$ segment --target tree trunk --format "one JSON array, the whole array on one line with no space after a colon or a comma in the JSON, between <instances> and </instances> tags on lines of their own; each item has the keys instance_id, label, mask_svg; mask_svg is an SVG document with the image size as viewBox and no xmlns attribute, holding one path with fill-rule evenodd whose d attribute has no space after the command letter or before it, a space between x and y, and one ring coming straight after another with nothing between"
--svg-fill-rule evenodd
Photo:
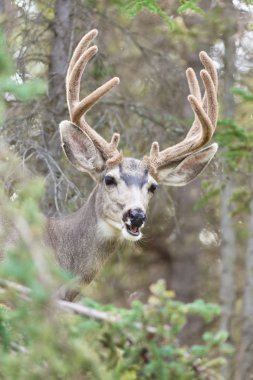
<instances>
[{"instance_id":1,"label":"tree trunk","mask_svg":"<svg viewBox=\"0 0 253 380\"><path fill-rule=\"evenodd\" d=\"M200 185L199 181L195 181L195 182L182 189L173 190L174 199L176 203L177 215L180 223L178 227L179 230L177 239L170 244L172 273L170 281L170 285L171 289L175 290L177 297L184 302L191 302L198 297L198 292L199 258L201 254L201 244L199 240L198 234L201 230L203 219L199 213L194 212L193 207L199 197L200 191ZM189 222L188 215L190 215L190 224Z\"/></svg>"},{"instance_id":2,"label":"tree trunk","mask_svg":"<svg viewBox=\"0 0 253 380\"><path fill-rule=\"evenodd\" d=\"M231 327L233 315L234 308L235 294L234 277L234 273L236 254L236 244L235 233L233 227L233 221L231 215L230 203L233 190L231 182L227 180L227 181L221 195L221 227L223 239L222 240L221 254L222 266L221 280L220 291L220 298L222 306L222 313L220 321L220 328L231 332Z\"/></svg>"},{"instance_id":3,"label":"tree trunk","mask_svg":"<svg viewBox=\"0 0 253 380\"><path fill-rule=\"evenodd\" d=\"M4 0L0 0L0 13L4 13L5 11L5 1ZM1 21L2 23L2 20Z\"/></svg>"},{"instance_id":4,"label":"tree trunk","mask_svg":"<svg viewBox=\"0 0 253 380\"><path fill-rule=\"evenodd\" d=\"M221 280L220 297L222 305L222 314L220 323L220 327L229 331L231 331L231 321L233 314L233 307L235 295L234 292L234 267L236 255L235 238L235 233L233 227L233 221L231 216L230 201L233 190L233 184L226 176L226 163L224 166L225 177L224 179L225 185L221 195L221 226L223 238L221 250L222 268ZM235 45L235 25L231 15L232 9L228 9L233 6L227 6L224 11L224 17L229 20L231 20L225 31L223 39L225 47L224 68L224 79L223 114L223 118L233 118L235 110L234 98L230 91L234 84L235 64L234 66L236 52Z\"/></svg>"},{"instance_id":5,"label":"tree trunk","mask_svg":"<svg viewBox=\"0 0 253 380\"><path fill-rule=\"evenodd\" d=\"M253 380L253 200L251 200L250 207L250 212L247 247L245 264L246 264L245 282L244 295L244 305L242 326L240 348L239 356L237 369L236 380ZM252 181L251 188L253 185L253 179Z\"/></svg>"},{"instance_id":6,"label":"tree trunk","mask_svg":"<svg viewBox=\"0 0 253 380\"><path fill-rule=\"evenodd\" d=\"M52 40L52 44L48 77L48 112L50 117L46 118L50 121L50 125L47 125L47 133L52 137L58 129L58 125L59 123L65 115L66 108L65 107L66 102L65 79L70 55L71 37L72 36L73 20L75 1L71 0L56 0L55 5L55 18L53 28L54 35ZM50 149L56 150L54 141L52 141L50 145Z\"/></svg>"},{"instance_id":7,"label":"tree trunk","mask_svg":"<svg viewBox=\"0 0 253 380\"><path fill-rule=\"evenodd\" d=\"M231 197L233 193L233 183L225 173L228 171L226 163L224 163L224 187L221 194L221 223L222 237L221 256L222 268L220 290L220 299L222 308L222 312L220 322L220 328L228 331L232 336L232 325L234 314L235 290L235 278L234 274L235 270L236 250L236 238L233 223L233 219L231 215ZM223 108L223 118L234 118L235 109L234 98L230 91L234 84L235 63L236 51L235 41L236 25L234 19L231 15L234 15L234 10L232 2L230 5L226 4L224 6L224 19L228 20L223 37L225 47L224 66L224 95L222 100ZM229 363L224 370L225 379L232 379L232 363Z\"/></svg>"},{"instance_id":8,"label":"tree trunk","mask_svg":"<svg viewBox=\"0 0 253 380\"><path fill-rule=\"evenodd\" d=\"M71 0L56 0L55 5L55 17L53 25L53 29L54 35L52 40L52 44L48 77L48 97L47 112L44 117L43 126L43 135L45 146L56 161L58 161L61 150L61 146L59 137L58 126L60 121L66 118L66 101L65 80L70 54L72 32L73 30L73 21L75 1ZM44 201L43 208L46 213L50 215L60 212L62 195L59 192L61 188L58 184L58 181L61 176L55 165L51 165L47 183L46 194Z\"/></svg>"}]
</instances>

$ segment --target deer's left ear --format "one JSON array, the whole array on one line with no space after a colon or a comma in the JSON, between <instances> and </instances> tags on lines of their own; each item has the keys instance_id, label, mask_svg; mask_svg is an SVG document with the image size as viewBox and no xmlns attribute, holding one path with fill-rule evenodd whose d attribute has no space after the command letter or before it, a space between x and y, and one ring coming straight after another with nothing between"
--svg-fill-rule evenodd
<instances>
[{"instance_id":1,"label":"deer's left ear","mask_svg":"<svg viewBox=\"0 0 253 380\"><path fill-rule=\"evenodd\" d=\"M172 186L183 186L189 183L195 179L205 168L209 163L215 154L219 146L216 143L204 148L199 151L188 156L178 163L173 166L170 165L159 170L158 173L158 182L165 185Z\"/></svg>"}]
</instances>

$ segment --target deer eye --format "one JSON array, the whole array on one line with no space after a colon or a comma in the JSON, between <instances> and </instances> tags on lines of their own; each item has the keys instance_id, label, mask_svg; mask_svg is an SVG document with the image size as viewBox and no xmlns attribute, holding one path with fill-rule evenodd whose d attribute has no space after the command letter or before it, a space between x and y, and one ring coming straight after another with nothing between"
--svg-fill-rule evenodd
<instances>
[{"instance_id":1,"label":"deer eye","mask_svg":"<svg viewBox=\"0 0 253 380\"><path fill-rule=\"evenodd\" d=\"M114 177L107 175L109 176L105 176L104 179L106 186L110 186L114 185L115 186L117 185L116 181Z\"/></svg>"},{"instance_id":2,"label":"deer eye","mask_svg":"<svg viewBox=\"0 0 253 380\"><path fill-rule=\"evenodd\" d=\"M151 185L148 190L149 192L154 193L157 188L157 184L151 184Z\"/></svg>"}]
</instances>

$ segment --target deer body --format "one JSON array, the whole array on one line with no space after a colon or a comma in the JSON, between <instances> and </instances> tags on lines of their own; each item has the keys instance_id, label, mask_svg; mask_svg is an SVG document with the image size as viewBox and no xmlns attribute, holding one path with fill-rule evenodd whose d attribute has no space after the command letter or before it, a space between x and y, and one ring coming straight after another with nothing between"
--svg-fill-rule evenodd
<instances>
[{"instance_id":1,"label":"deer body","mask_svg":"<svg viewBox=\"0 0 253 380\"><path fill-rule=\"evenodd\" d=\"M47 242L51 245L55 252L58 260L61 267L77 276L85 283L89 283L94 277L104 262L115 250L119 242L119 234L115 234L110 228L106 229L106 225L103 229L103 220L97 212L99 200L98 187L96 187L85 204L79 210L72 214L64 217L56 218L49 218L48 223Z\"/></svg>"}]
</instances>

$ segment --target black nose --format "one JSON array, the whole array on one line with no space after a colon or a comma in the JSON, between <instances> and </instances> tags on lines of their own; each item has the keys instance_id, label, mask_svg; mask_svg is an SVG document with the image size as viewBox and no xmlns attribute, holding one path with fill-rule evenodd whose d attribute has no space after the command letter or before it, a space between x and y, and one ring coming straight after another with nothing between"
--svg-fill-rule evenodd
<instances>
[{"instance_id":1,"label":"black nose","mask_svg":"<svg viewBox=\"0 0 253 380\"><path fill-rule=\"evenodd\" d=\"M130 219L131 223L132 226L137 227L141 227L144 222L145 222L146 216L144 212L140 209L131 209L125 214L127 214L126 216Z\"/></svg>"}]
</instances>

